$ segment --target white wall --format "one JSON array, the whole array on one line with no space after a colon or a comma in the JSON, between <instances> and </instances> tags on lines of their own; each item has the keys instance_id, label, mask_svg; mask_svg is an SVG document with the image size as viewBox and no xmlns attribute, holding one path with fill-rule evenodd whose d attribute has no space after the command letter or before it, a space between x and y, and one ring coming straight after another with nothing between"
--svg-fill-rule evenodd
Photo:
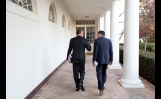
<instances>
[{"instance_id":1,"label":"white wall","mask_svg":"<svg viewBox=\"0 0 161 99\"><path fill-rule=\"evenodd\" d=\"M71 36L72 38L76 36L76 20L74 18L73 20L72 23L73 21L72 27L72 31L73 31Z\"/></svg>"},{"instance_id":2,"label":"white wall","mask_svg":"<svg viewBox=\"0 0 161 99\"><path fill-rule=\"evenodd\" d=\"M104 17L100 17L100 24L99 28L101 29L98 30L104 30Z\"/></svg>"},{"instance_id":3,"label":"white wall","mask_svg":"<svg viewBox=\"0 0 161 99\"><path fill-rule=\"evenodd\" d=\"M63 62L66 58L67 51L70 38L71 38L72 32L75 33L73 25L74 21L69 13L61 1L62 0L36 0L37 8L37 14L31 12L7 0L6 1L6 99L23 99L36 87L59 65ZM48 21L48 19L49 7L52 2L55 4L57 15L57 23L55 24ZM66 23L66 29L62 28L61 25L62 15L64 14L65 15ZM71 23L71 27L69 32L68 28L68 23L69 19Z\"/></svg>"}]
</instances>

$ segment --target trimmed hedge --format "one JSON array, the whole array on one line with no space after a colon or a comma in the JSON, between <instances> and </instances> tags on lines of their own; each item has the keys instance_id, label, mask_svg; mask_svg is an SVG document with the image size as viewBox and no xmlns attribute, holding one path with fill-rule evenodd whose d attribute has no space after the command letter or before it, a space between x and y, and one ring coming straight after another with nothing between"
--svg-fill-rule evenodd
<instances>
[{"instance_id":1,"label":"trimmed hedge","mask_svg":"<svg viewBox=\"0 0 161 99\"><path fill-rule=\"evenodd\" d=\"M139 53L139 75L154 85L155 85L155 53L153 52L145 52L142 50L140 50ZM119 49L120 58L119 56L120 60L120 63L124 64L123 63L123 48L124 47L120 46L120 51Z\"/></svg>"},{"instance_id":2,"label":"trimmed hedge","mask_svg":"<svg viewBox=\"0 0 161 99\"><path fill-rule=\"evenodd\" d=\"M124 43L119 43L119 46L124 46Z\"/></svg>"},{"instance_id":3,"label":"trimmed hedge","mask_svg":"<svg viewBox=\"0 0 161 99\"><path fill-rule=\"evenodd\" d=\"M119 53L119 60L122 65L123 63L123 46L120 46Z\"/></svg>"},{"instance_id":4,"label":"trimmed hedge","mask_svg":"<svg viewBox=\"0 0 161 99\"><path fill-rule=\"evenodd\" d=\"M146 51L153 52L155 52L155 43L147 43L146 47ZM144 43L139 43L139 49L144 50ZM120 46L124 46L124 43L119 43Z\"/></svg>"},{"instance_id":5,"label":"trimmed hedge","mask_svg":"<svg viewBox=\"0 0 161 99\"><path fill-rule=\"evenodd\" d=\"M146 47L146 51L155 52L155 43L147 43ZM144 45L146 44L142 43L139 43L139 49L144 50Z\"/></svg>"}]
</instances>

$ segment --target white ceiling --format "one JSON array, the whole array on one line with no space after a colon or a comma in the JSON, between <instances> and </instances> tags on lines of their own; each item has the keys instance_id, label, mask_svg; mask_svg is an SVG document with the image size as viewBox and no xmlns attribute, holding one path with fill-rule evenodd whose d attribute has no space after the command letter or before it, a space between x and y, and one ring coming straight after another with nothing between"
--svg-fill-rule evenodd
<instances>
[{"instance_id":1,"label":"white ceiling","mask_svg":"<svg viewBox=\"0 0 161 99\"><path fill-rule=\"evenodd\" d=\"M109 0L62 0L65 5L66 6L68 10L71 14L74 19L86 19L85 16L89 16L89 18L97 18L101 15L104 10L104 7L105 9Z\"/></svg>"}]
</instances>

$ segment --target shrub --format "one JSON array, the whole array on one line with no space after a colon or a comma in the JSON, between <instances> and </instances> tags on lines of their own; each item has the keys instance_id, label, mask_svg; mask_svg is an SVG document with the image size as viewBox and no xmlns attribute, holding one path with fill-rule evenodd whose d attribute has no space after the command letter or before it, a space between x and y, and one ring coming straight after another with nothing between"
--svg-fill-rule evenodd
<instances>
[{"instance_id":1,"label":"shrub","mask_svg":"<svg viewBox=\"0 0 161 99\"><path fill-rule=\"evenodd\" d=\"M146 47L146 51L153 52L155 52L155 43L147 43ZM139 43L139 49L144 50L144 43ZM120 46L124 46L124 43L119 43Z\"/></svg>"},{"instance_id":2,"label":"shrub","mask_svg":"<svg viewBox=\"0 0 161 99\"><path fill-rule=\"evenodd\" d=\"M147 43L146 47L146 51L155 52L155 43ZM139 45L139 49L144 50L144 43L140 43Z\"/></svg>"},{"instance_id":3,"label":"shrub","mask_svg":"<svg viewBox=\"0 0 161 99\"><path fill-rule=\"evenodd\" d=\"M154 85L155 85L155 53L153 52L146 52L143 50L139 50L139 75ZM120 57L120 63L124 64L123 63L123 48L121 45L120 48L119 53L120 51L119 55L120 53L119 59Z\"/></svg>"},{"instance_id":4,"label":"shrub","mask_svg":"<svg viewBox=\"0 0 161 99\"><path fill-rule=\"evenodd\" d=\"M122 65L123 63L123 46L120 46L119 55L119 60Z\"/></svg>"},{"instance_id":5,"label":"shrub","mask_svg":"<svg viewBox=\"0 0 161 99\"><path fill-rule=\"evenodd\" d=\"M125 44L123 43L119 43L120 46L123 46Z\"/></svg>"},{"instance_id":6,"label":"shrub","mask_svg":"<svg viewBox=\"0 0 161 99\"><path fill-rule=\"evenodd\" d=\"M140 51L139 56L139 75L141 76L148 81L154 85L155 85L155 57L154 53L150 53L142 51Z\"/></svg>"},{"instance_id":7,"label":"shrub","mask_svg":"<svg viewBox=\"0 0 161 99\"><path fill-rule=\"evenodd\" d=\"M144 43L139 43L139 49L144 50ZM147 43L147 45L148 45L148 44Z\"/></svg>"}]
</instances>

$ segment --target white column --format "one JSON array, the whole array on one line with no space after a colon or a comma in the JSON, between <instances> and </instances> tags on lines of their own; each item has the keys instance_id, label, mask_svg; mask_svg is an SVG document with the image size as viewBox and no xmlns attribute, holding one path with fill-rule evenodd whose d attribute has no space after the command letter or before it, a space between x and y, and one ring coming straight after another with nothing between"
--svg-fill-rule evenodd
<instances>
[{"instance_id":1,"label":"white column","mask_svg":"<svg viewBox=\"0 0 161 99\"><path fill-rule=\"evenodd\" d=\"M123 86L121 87L130 88L144 88L144 86L139 78L139 42L138 44L139 36L139 2L136 0L126 0L125 3L125 13L124 30L125 33L124 38L124 51L123 72L123 76L121 80L119 80L119 83Z\"/></svg>"},{"instance_id":2,"label":"white column","mask_svg":"<svg viewBox=\"0 0 161 99\"><path fill-rule=\"evenodd\" d=\"M100 17L100 30L104 30L104 17Z\"/></svg>"},{"instance_id":3,"label":"white column","mask_svg":"<svg viewBox=\"0 0 161 99\"><path fill-rule=\"evenodd\" d=\"M108 9L109 10L105 10L104 17L104 25L105 37L109 39L110 39L110 10Z\"/></svg>"},{"instance_id":4,"label":"white column","mask_svg":"<svg viewBox=\"0 0 161 99\"><path fill-rule=\"evenodd\" d=\"M98 25L97 24L98 27L98 32L100 29L100 17L98 17L98 23L97 21Z\"/></svg>"},{"instance_id":5,"label":"white column","mask_svg":"<svg viewBox=\"0 0 161 99\"><path fill-rule=\"evenodd\" d=\"M122 69L122 68L119 62L119 30L118 32L119 24L119 4L118 0L113 0L111 4L111 8L110 19L111 19L110 24L110 38L112 42L113 48L113 63L110 67L109 65L109 69Z\"/></svg>"}]
</instances>

